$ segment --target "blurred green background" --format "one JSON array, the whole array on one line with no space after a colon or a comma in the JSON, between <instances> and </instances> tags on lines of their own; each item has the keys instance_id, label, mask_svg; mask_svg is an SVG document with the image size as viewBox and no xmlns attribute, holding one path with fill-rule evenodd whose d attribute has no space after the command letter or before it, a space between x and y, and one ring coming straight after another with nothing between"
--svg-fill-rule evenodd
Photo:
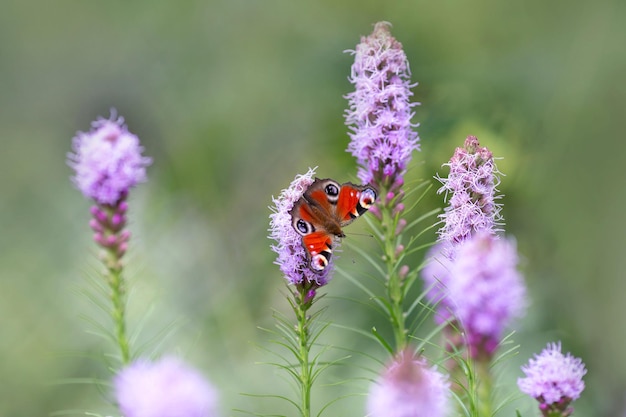
<instances>
[{"instance_id":1,"label":"blurred green background","mask_svg":"<svg viewBox=\"0 0 626 417\"><path fill-rule=\"evenodd\" d=\"M625 333L626 163L625 137L626 1L598 1L338 1L30 1L4 0L0 6L0 277L0 416L43 416L67 410L78 416L87 410L114 415L106 388L72 382L84 378L108 378L108 372L96 356L112 350L80 316L107 321L81 293L97 273L96 247L90 240L88 202L71 186L65 159L76 130L88 130L91 121L115 107L154 159L147 183L134 190L131 199L132 248L128 258L130 328L151 352L174 352L202 370L221 390L224 416L234 408L293 415L282 403L246 397L239 393L289 393L275 369L255 363L269 358L254 345L269 346L258 326L272 326L272 308L287 312L282 281L266 236L271 198L310 166L319 166L318 175L353 181L356 171L353 159L344 150L348 142L343 116L352 56L345 54L381 19L393 23L392 34L403 43L417 86L414 90L422 149L414 158L409 177L432 179L466 135L474 134L499 157L507 233L516 237L532 302L527 317L517 325L520 354L504 365L499 382L505 391L514 389L520 365L549 341L559 340L588 365L587 389L576 405L577 415L622 416L626 389ZM342 299L328 298L328 318L367 328L380 319ZM316 410L336 393L367 391L368 381L356 380L341 388L321 387L315 398ZM364 398L358 395L332 405L327 415L362 415ZM338 275L326 290L331 296L366 298L351 284ZM349 332L331 331L321 339L336 346L353 346L362 342ZM339 262L343 269L360 268L364 261L346 244ZM329 372L327 383L361 374L349 365ZM419 211L443 205L433 188ZM174 336L150 342L150 337L173 322ZM534 403L524 397L511 405L533 416ZM367 237L356 236L359 245L368 246ZM363 365L377 370L375 361Z\"/></svg>"}]
</instances>

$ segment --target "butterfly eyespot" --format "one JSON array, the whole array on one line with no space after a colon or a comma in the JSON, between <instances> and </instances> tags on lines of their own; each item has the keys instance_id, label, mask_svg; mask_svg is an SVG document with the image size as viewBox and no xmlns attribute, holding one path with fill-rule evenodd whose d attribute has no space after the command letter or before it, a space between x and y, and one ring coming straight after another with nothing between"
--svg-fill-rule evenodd
<instances>
[{"instance_id":1,"label":"butterfly eyespot","mask_svg":"<svg viewBox=\"0 0 626 417\"><path fill-rule=\"evenodd\" d=\"M311 224L307 222L302 219L298 219L295 223L295 229L300 233L304 235L305 234L311 233L313 230L313 228Z\"/></svg>"},{"instance_id":2,"label":"butterfly eyespot","mask_svg":"<svg viewBox=\"0 0 626 417\"><path fill-rule=\"evenodd\" d=\"M326 184L325 190L326 194L330 196L338 196L339 194L339 187L335 184L331 183L327 185Z\"/></svg>"},{"instance_id":3,"label":"butterfly eyespot","mask_svg":"<svg viewBox=\"0 0 626 417\"><path fill-rule=\"evenodd\" d=\"M375 202L376 198L376 194L374 190L369 188L362 191L359 201L360 204L363 208L368 209Z\"/></svg>"},{"instance_id":4,"label":"butterfly eyespot","mask_svg":"<svg viewBox=\"0 0 626 417\"><path fill-rule=\"evenodd\" d=\"M310 264L312 269L318 272L319 272L323 271L326 267L328 263L328 259L322 254L317 254L311 257L311 262Z\"/></svg>"}]
</instances>

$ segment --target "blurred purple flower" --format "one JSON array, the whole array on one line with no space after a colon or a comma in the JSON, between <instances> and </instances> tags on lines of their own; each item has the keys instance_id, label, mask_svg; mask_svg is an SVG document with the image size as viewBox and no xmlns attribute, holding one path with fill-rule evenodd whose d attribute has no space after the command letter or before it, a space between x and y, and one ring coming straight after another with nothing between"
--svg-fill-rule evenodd
<instances>
[{"instance_id":1,"label":"blurred purple flower","mask_svg":"<svg viewBox=\"0 0 626 417\"><path fill-rule=\"evenodd\" d=\"M425 358L416 358L413 352L406 350L401 352L387 368L377 382L371 387L367 402L368 417L418 417L422 416L435 417L446 417L450 408L450 385L446 377L433 367L428 367Z\"/></svg>"},{"instance_id":2,"label":"blurred purple flower","mask_svg":"<svg viewBox=\"0 0 626 417\"><path fill-rule=\"evenodd\" d=\"M483 231L457 247L455 259L451 267L450 273L453 278L448 281L449 301L454 316L465 332L470 355L475 358L480 357L491 358L501 339L504 330L514 318L522 315L526 306L526 291L522 275L517 271L518 257L514 241L498 238Z\"/></svg>"},{"instance_id":3,"label":"blurred purple flower","mask_svg":"<svg viewBox=\"0 0 626 417\"><path fill-rule=\"evenodd\" d=\"M491 357L499 344L504 330L514 318L522 315L526 306L526 289L522 275L517 270L518 257L515 242L481 232L457 247L456 256L450 268L450 276L448 284L448 301L453 315L465 332L471 357Z\"/></svg>"},{"instance_id":4,"label":"blurred purple flower","mask_svg":"<svg viewBox=\"0 0 626 417\"><path fill-rule=\"evenodd\" d=\"M152 162L151 158L145 157L141 155L143 148L140 144L138 137L128 131L123 119L112 114L112 118L108 120L100 118L92 123L92 130L88 132L78 132L73 139L72 149L74 153L68 153L68 165L75 170L75 175L72 179L77 188L87 197L93 199L99 204L115 205L130 189L138 183L146 181L146 167Z\"/></svg>"},{"instance_id":5,"label":"blurred purple flower","mask_svg":"<svg viewBox=\"0 0 626 417\"><path fill-rule=\"evenodd\" d=\"M355 91L345 96L349 101L349 108L346 112L346 123L351 129L351 141L347 149L356 159L360 166L358 176L365 183L381 184L401 179L414 150L419 149L417 132L412 129L418 125L411 124L412 108L418 103L410 103L411 92L410 73L408 61L401 44L389 32L390 23L378 22L371 35L362 38L355 51L348 51L356 56L351 71L350 81L355 87Z\"/></svg>"},{"instance_id":6,"label":"blurred purple flower","mask_svg":"<svg viewBox=\"0 0 626 417\"><path fill-rule=\"evenodd\" d=\"M270 247L277 255L276 263L288 282L294 285L313 284L317 287L326 285L330 278L334 257L330 259L330 264L320 273L316 273L310 268L306 253L302 243L302 236L295 231L292 225L292 217L289 212L293 207L296 201L300 199L306 190L314 181L315 169L310 169L306 174L297 176L287 189L283 190L278 198L273 198L274 207L271 207L269 238L277 242Z\"/></svg>"},{"instance_id":7,"label":"blurred purple flower","mask_svg":"<svg viewBox=\"0 0 626 417\"><path fill-rule=\"evenodd\" d=\"M561 342L547 344L546 348L526 365L521 367L526 376L517 380L519 390L539 401L540 410L544 416L552 415L569 416L573 411L569 404L580 397L585 385L582 379L587 371L581 359L573 357L570 353L563 355L561 351Z\"/></svg>"},{"instance_id":8,"label":"blurred purple flower","mask_svg":"<svg viewBox=\"0 0 626 417\"><path fill-rule=\"evenodd\" d=\"M451 244L446 241L442 241L435 244L428 252L425 256L426 262L421 272L421 276L424 282L424 288L427 290L426 297L430 305L434 306L435 310L435 320L439 325L451 318L451 306L449 302L448 292L448 288L451 277L450 272L452 265L452 261L448 255L451 251Z\"/></svg>"},{"instance_id":9,"label":"blurred purple flower","mask_svg":"<svg viewBox=\"0 0 626 417\"><path fill-rule=\"evenodd\" d=\"M154 363L139 360L125 368L114 379L115 395L120 411L124 417L217 417L217 393L215 389L200 373L184 364L179 359L172 357L165 357Z\"/></svg>"},{"instance_id":10,"label":"blurred purple flower","mask_svg":"<svg viewBox=\"0 0 626 417\"><path fill-rule=\"evenodd\" d=\"M471 136L467 136L463 147L456 148L453 156L447 165L451 169L448 178L439 178L443 185L437 193L445 193L450 204L440 216L444 224L439 231L439 240L450 242L454 245L471 237L475 232L486 231L494 235L503 222L500 214L501 206L495 202L499 198L495 195L499 181L499 172L496 167L492 153L488 148L479 146L478 138Z\"/></svg>"}]
</instances>

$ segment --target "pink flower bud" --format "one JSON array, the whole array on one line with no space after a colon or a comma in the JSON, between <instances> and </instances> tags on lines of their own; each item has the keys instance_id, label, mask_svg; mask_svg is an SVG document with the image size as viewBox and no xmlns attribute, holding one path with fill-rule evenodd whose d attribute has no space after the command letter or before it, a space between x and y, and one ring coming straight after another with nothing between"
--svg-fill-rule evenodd
<instances>
[{"instance_id":1,"label":"pink flower bud","mask_svg":"<svg viewBox=\"0 0 626 417\"><path fill-rule=\"evenodd\" d=\"M398 222L395 233L396 235L400 235L406 226L407 225L407 221L403 218L402 218L398 220Z\"/></svg>"}]
</instances>

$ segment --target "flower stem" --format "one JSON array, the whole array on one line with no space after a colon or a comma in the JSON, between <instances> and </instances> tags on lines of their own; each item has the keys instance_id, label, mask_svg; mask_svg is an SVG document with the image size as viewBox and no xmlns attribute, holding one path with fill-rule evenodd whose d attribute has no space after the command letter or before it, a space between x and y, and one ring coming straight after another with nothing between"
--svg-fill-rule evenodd
<instances>
[{"instance_id":1,"label":"flower stem","mask_svg":"<svg viewBox=\"0 0 626 417\"><path fill-rule=\"evenodd\" d=\"M301 402L300 409L302 417L310 417L311 411L311 388L312 384L311 369L309 361L309 352L310 348L309 337L309 328L310 318L307 313L312 304L313 299L310 295L312 290L310 285L297 285L298 292L295 295L294 311L297 318L296 332L299 343L298 359L300 363L300 376Z\"/></svg>"},{"instance_id":2,"label":"flower stem","mask_svg":"<svg viewBox=\"0 0 626 417\"><path fill-rule=\"evenodd\" d=\"M402 351L408 345L408 332L405 326L405 312L403 308L404 296L404 283L399 273L400 269L398 263L402 252L398 253L397 238L397 227L399 218L399 214L394 214L392 203L384 203L380 205L381 221L384 237L384 257L387 271L386 274L387 294L389 302L389 312L395 340L396 352ZM382 189L383 196L387 194L386 190Z\"/></svg>"},{"instance_id":3,"label":"flower stem","mask_svg":"<svg viewBox=\"0 0 626 417\"><path fill-rule=\"evenodd\" d=\"M106 278L110 289L110 297L112 305L111 315L114 326L115 339L120 351L120 359L122 366L129 364L131 356L129 343L126 331L126 302L125 298L126 292L125 285L125 281L123 277L123 265L121 259L125 252L125 248L128 234L122 230L125 223L124 217L116 223L112 220L117 215L125 211L125 206L124 197L115 205L103 205L98 207L105 216L100 216L100 226L103 232L99 240L99 242L105 250L103 256L103 261L107 269L107 274ZM99 216L95 216L97 220Z\"/></svg>"},{"instance_id":4,"label":"flower stem","mask_svg":"<svg viewBox=\"0 0 626 417\"><path fill-rule=\"evenodd\" d=\"M120 350L120 354L122 365L127 365L130 361L130 350L128 340L126 333L125 316L125 295L124 282L121 269L117 270L109 269L109 278L108 280L111 291L112 311L112 316L115 328L115 334L117 343Z\"/></svg>"},{"instance_id":5,"label":"flower stem","mask_svg":"<svg viewBox=\"0 0 626 417\"><path fill-rule=\"evenodd\" d=\"M490 361L476 361L475 366L478 382L477 390L479 417L491 417L493 412L492 396L493 384L493 377L490 371Z\"/></svg>"}]
</instances>

